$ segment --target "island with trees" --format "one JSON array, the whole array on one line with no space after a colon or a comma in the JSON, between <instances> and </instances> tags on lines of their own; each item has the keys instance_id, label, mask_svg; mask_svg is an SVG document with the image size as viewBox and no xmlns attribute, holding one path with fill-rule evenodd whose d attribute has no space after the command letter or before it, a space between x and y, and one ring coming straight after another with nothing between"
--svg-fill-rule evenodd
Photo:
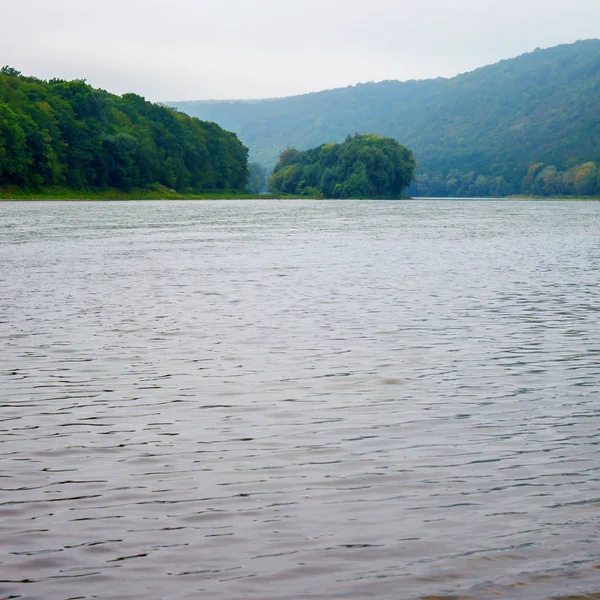
<instances>
[{"instance_id":1,"label":"island with trees","mask_svg":"<svg viewBox=\"0 0 600 600\"><path fill-rule=\"evenodd\" d=\"M282 153L268 182L269 191L274 194L288 194L321 198L400 198L413 179L416 167L413 153L394 139L371 134L363 135L356 134L348 137L343 143L328 143L303 152L293 149L288 149Z\"/></svg>"}]
</instances>

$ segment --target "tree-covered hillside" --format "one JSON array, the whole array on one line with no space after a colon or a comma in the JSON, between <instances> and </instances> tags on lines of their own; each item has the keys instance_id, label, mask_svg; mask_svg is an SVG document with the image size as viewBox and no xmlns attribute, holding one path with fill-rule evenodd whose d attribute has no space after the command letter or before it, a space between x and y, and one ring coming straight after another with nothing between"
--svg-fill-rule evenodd
<instances>
[{"instance_id":1,"label":"tree-covered hillside","mask_svg":"<svg viewBox=\"0 0 600 600\"><path fill-rule=\"evenodd\" d=\"M52 80L48 82L23 76L13 68L5 67L0 70L0 187L12 186L21 189L40 189L57 186L80 190L100 190L110 188L127 190L161 186L186 193L198 193L210 191L244 191L247 183L247 150L234 134L225 131L215 124L204 122L160 105L153 104L134 94L114 95L91 87L82 81Z\"/></svg>"},{"instance_id":2,"label":"tree-covered hillside","mask_svg":"<svg viewBox=\"0 0 600 600\"><path fill-rule=\"evenodd\" d=\"M269 180L269 191L276 194L296 194L330 198L398 198L413 180L415 169L415 162L412 152L393 139L374 135L356 135L347 138L343 144L330 143L302 152L292 149L283 152Z\"/></svg>"},{"instance_id":3,"label":"tree-covered hillside","mask_svg":"<svg viewBox=\"0 0 600 600\"><path fill-rule=\"evenodd\" d=\"M251 158L272 169L282 150L292 146L301 150L334 140L341 141L351 132L372 133L395 138L413 150L418 164L417 185L410 191L423 195L503 195L511 193L580 193L575 186L577 168L586 173L585 180L596 183L578 186L599 194L598 167L600 157L600 40L587 40L530 53L451 78L419 81L369 83L288 98L253 101L222 101L170 103L189 114L214 121L237 132L243 142L249 146Z\"/></svg>"}]
</instances>

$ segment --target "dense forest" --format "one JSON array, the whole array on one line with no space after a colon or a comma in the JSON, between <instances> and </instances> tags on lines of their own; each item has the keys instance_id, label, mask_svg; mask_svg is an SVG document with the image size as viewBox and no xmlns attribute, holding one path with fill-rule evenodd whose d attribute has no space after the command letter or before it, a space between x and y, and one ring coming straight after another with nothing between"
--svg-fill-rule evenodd
<instances>
[{"instance_id":1,"label":"dense forest","mask_svg":"<svg viewBox=\"0 0 600 600\"><path fill-rule=\"evenodd\" d=\"M451 78L405 82L391 81L364 84L287 98L252 101L214 101L170 103L189 114L214 121L236 132L249 148L251 159L271 169L284 149L294 147L303 150L331 141L343 141L349 132L372 133L395 138L413 150L419 167L415 182L407 193L428 196L500 196L517 193L549 195L560 194L599 194L600 133L600 40L586 40L530 53Z\"/></svg>"},{"instance_id":2,"label":"dense forest","mask_svg":"<svg viewBox=\"0 0 600 600\"><path fill-rule=\"evenodd\" d=\"M149 102L135 94L114 95L91 87L81 80L72 81L56 80L46 81L24 76L13 68L5 67L0 70L0 188L37 189L60 187L81 190L166 188L185 193L198 193L210 191L244 191L248 180L247 150L235 135L212 123L204 122L172 109Z\"/></svg>"},{"instance_id":3,"label":"dense forest","mask_svg":"<svg viewBox=\"0 0 600 600\"><path fill-rule=\"evenodd\" d=\"M343 144L330 143L303 152L293 149L289 149L283 152L268 182L269 191L275 194L295 194L329 198L397 198L413 179L416 166L412 152L393 139L374 135L357 135L347 137Z\"/></svg>"}]
</instances>

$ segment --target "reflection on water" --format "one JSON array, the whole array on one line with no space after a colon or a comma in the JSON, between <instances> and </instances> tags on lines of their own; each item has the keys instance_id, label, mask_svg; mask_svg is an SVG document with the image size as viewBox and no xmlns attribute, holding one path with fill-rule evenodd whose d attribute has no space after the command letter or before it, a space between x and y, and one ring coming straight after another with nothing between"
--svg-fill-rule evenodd
<instances>
[{"instance_id":1,"label":"reflection on water","mask_svg":"<svg viewBox=\"0 0 600 600\"><path fill-rule=\"evenodd\" d=\"M0 593L3 598L191 598L276 600L306 598L600 598L600 308L600 204L571 202L247 202L0 203L0 390L0 540Z\"/></svg>"}]
</instances>

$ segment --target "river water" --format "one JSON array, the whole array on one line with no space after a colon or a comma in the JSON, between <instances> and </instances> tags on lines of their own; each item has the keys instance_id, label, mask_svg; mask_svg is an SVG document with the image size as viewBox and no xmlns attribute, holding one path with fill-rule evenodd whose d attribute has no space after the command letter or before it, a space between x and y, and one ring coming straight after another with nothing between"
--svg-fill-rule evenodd
<instances>
[{"instance_id":1,"label":"river water","mask_svg":"<svg viewBox=\"0 0 600 600\"><path fill-rule=\"evenodd\" d=\"M202 599L229 600L472 598L600 598L600 202L554 201L321 201L161 202L0 202L0 391L0 598Z\"/></svg>"}]
</instances>

